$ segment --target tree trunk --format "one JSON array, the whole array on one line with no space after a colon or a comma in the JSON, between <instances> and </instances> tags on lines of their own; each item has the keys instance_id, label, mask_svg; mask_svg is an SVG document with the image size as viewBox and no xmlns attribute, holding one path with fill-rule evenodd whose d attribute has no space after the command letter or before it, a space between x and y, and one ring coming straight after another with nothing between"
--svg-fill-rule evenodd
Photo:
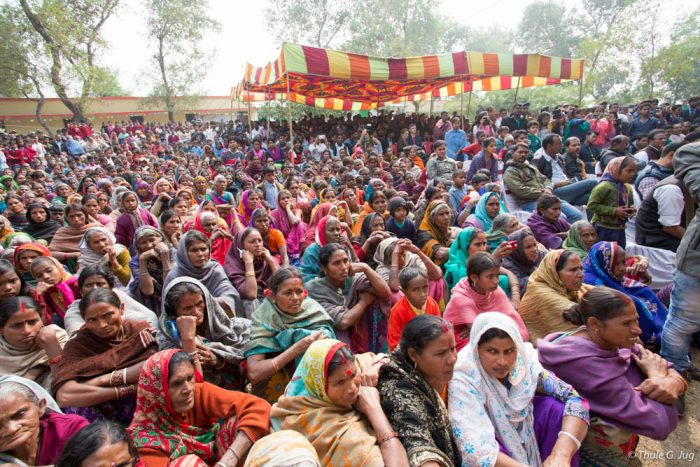
<instances>
[{"instance_id":1,"label":"tree trunk","mask_svg":"<svg viewBox=\"0 0 700 467\"><path fill-rule=\"evenodd\" d=\"M161 73L161 77L163 82L163 98L168 114L168 121L173 124L174 120L174 103L172 97L172 91L168 82L164 51L164 38L162 35L158 40L159 45L158 48L158 62Z\"/></svg>"}]
</instances>

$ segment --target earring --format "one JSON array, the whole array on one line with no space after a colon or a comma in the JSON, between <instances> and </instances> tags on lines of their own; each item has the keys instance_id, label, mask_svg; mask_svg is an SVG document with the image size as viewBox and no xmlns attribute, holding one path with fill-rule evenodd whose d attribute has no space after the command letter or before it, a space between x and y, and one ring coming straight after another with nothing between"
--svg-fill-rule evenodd
<instances>
[{"instance_id":1,"label":"earring","mask_svg":"<svg viewBox=\"0 0 700 467\"><path fill-rule=\"evenodd\" d=\"M417 363L418 362L414 361L414 369L418 370L417 369Z\"/></svg>"}]
</instances>

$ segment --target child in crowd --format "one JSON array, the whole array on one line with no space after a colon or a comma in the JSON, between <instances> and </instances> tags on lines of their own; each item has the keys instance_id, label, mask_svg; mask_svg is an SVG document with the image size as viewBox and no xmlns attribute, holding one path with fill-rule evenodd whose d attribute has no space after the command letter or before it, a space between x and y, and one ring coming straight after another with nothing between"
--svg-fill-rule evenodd
<instances>
[{"instance_id":1,"label":"child in crowd","mask_svg":"<svg viewBox=\"0 0 700 467\"><path fill-rule=\"evenodd\" d=\"M389 203L389 208L388 208L390 216L386 223L386 230L400 238L408 239L414 242L417 242L417 231L412 220L408 219L409 209L408 204L404 198L396 196L392 198Z\"/></svg>"},{"instance_id":2,"label":"child in crowd","mask_svg":"<svg viewBox=\"0 0 700 467\"><path fill-rule=\"evenodd\" d=\"M539 124L535 121L533 121L528 124L528 135L527 135L529 143L529 152L534 153L542 147L542 143L539 134Z\"/></svg>"},{"instance_id":3,"label":"child in crowd","mask_svg":"<svg viewBox=\"0 0 700 467\"><path fill-rule=\"evenodd\" d=\"M390 350L393 351L399 342L401 335L403 329L407 323L417 316L425 314L429 315L442 316L437 303L429 294L429 281L426 273L420 269L413 267L409 267L402 270L399 276L400 288L405 296L392 307L388 325L388 342Z\"/></svg>"},{"instance_id":4,"label":"child in crowd","mask_svg":"<svg viewBox=\"0 0 700 467\"><path fill-rule=\"evenodd\" d=\"M453 185L449 191L449 196L450 204L454 210L458 212L463 198L467 195L468 189L466 182L466 171L462 169L458 169L453 172L452 177Z\"/></svg>"}]
</instances>

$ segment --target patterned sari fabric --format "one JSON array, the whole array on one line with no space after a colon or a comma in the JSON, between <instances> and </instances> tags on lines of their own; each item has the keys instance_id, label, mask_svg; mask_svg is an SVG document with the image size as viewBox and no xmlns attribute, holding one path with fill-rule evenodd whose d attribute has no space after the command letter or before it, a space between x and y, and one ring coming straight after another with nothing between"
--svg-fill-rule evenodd
<instances>
[{"instance_id":1,"label":"patterned sari fabric","mask_svg":"<svg viewBox=\"0 0 700 467\"><path fill-rule=\"evenodd\" d=\"M312 466L321 467L318 457L314 448L301 434L290 430L283 430L269 435L257 441L251 449L243 467L271 467L303 465L307 467Z\"/></svg>"},{"instance_id":2,"label":"patterned sari fabric","mask_svg":"<svg viewBox=\"0 0 700 467\"><path fill-rule=\"evenodd\" d=\"M567 237L562 244L562 248L569 250L573 252L583 259L588 255L588 250L585 246L580 234L580 228L586 226L591 226L588 221L581 220L572 224L569 230Z\"/></svg>"},{"instance_id":3,"label":"patterned sari fabric","mask_svg":"<svg viewBox=\"0 0 700 467\"><path fill-rule=\"evenodd\" d=\"M271 419L273 425L276 429L297 431L306 437L316 450L322 465L343 466L383 466L384 462L374 432L366 419L354 409L335 405L327 395L328 373L328 365L337 351L347 345L334 339L321 339L310 345L287 388L286 392L272 408ZM359 372L363 366L362 357L355 357L355 362Z\"/></svg>"},{"instance_id":4,"label":"patterned sari fabric","mask_svg":"<svg viewBox=\"0 0 700 467\"><path fill-rule=\"evenodd\" d=\"M220 457L217 453L223 453L233 440L235 428L235 418L231 418L224 423L216 422L209 429L185 424L180 422L170 406L168 384L168 365L171 358L180 350L172 349L157 353L147 360L141 371L138 386L137 402L135 416L128 429L137 448L150 448L168 453L170 462L169 466L183 467L188 466L202 467L213 463ZM195 372L196 384L202 383L201 375Z\"/></svg>"},{"instance_id":5,"label":"patterned sari fabric","mask_svg":"<svg viewBox=\"0 0 700 467\"><path fill-rule=\"evenodd\" d=\"M669 312L650 287L638 281L626 278L621 282L614 278L613 271L617 258L618 244L614 242L597 242L593 247L583 263L584 271L584 282L592 285L610 287L627 295L634 303L637 312L642 333L641 339L647 345L651 346L660 345L662 329Z\"/></svg>"},{"instance_id":6,"label":"patterned sari fabric","mask_svg":"<svg viewBox=\"0 0 700 467\"><path fill-rule=\"evenodd\" d=\"M418 247L430 258L437 264L441 263L435 259L435 254L441 246L449 249L451 241L451 229L448 228L447 232L441 231L434 223L435 216L443 209L451 210L448 204L440 200L434 200L428 205L418 231ZM453 225L453 219L451 219L449 225Z\"/></svg>"}]
</instances>

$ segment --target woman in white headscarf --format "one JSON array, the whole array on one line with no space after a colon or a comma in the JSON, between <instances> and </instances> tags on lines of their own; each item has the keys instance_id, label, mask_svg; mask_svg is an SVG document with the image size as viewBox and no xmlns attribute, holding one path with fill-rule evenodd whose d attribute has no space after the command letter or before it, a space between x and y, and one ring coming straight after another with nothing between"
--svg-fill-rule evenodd
<instances>
[{"instance_id":1,"label":"woman in white headscarf","mask_svg":"<svg viewBox=\"0 0 700 467\"><path fill-rule=\"evenodd\" d=\"M113 233L104 227L101 226L97 227L92 227L86 230L79 244L80 252L78 274L86 267L92 265L105 265L117 278L122 285L126 287L131 279L131 270L129 263L131 259L131 255L126 247L117 243L116 239Z\"/></svg>"}]
</instances>

